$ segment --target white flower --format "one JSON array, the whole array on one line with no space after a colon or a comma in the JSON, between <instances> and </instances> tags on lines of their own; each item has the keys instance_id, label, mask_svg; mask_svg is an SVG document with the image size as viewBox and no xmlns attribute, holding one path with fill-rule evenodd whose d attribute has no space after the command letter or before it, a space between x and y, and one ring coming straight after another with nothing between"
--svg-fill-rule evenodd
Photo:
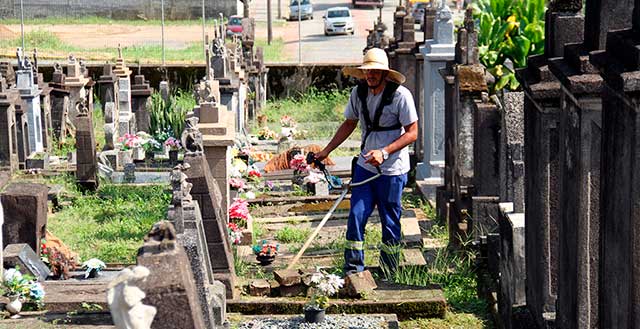
<instances>
[{"instance_id":1,"label":"white flower","mask_svg":"<svg viewBox=\"0 0 640 329\"><path fill-rule=\"evenodd\" d=\"M328 276L327 274L327 282L334 287L335 290L337 290L341 288L344 284L344 279L343 279L338 276L333 274L329 274Z\"/></svg>"},{"instance_id":2,"label":"white flower","mask_svg":"<svg viewBox=\"0 0 640 329\"><path fill-rule=\"evenodd\" d=\"M255 199L256 197L255 193L251 191L247 192L246 191L245 195L247 199Z\"/></svg>"},{"instance_id":3,"label":"white flower","mask_svg":"<svg viewBox=\"0 0 640 329\"><path fill-rule=\"evenodd\" d=\"M4 282L10 282L14 280L15 279L19 281L22 280L22 275L20 271L14 268L13 268L6 270L4 274Z\"/></svg>"},{"instance_id":4,"label":"white flower","mask_svg":"<svg viewBox=\"0 0 640 329\"><path fill-rule=\"evenodd\" d=\"M316 285L319 284L324 277L324 276L322 273L318 272L314 273L313 273L310 279L310 282Z\"/></svg>"},{"instance_id":5,"label":"white flower","mask_svg":"<svg viewBox=\"0 0 640 329\"><path fill-rule=\"evenodd\" d=\"M100 260L96 258L92 258L84 262L82 265L83 268L96 269L101 270L104 268L106 268L106 264Z\"/></svg>"}]
</instances>

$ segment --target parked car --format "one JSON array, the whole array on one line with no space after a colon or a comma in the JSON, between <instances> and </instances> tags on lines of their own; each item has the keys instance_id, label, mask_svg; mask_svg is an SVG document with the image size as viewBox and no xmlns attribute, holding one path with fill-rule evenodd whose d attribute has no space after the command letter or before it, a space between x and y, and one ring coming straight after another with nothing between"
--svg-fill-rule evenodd
<instances>
[{"instance_id":1,"label":"parked car","mask_svg":"<svg viewBox=\"0 0 640 329\"><path fill-rule=\"evenodd\" d=\"M324 35L337 34L354 34L354 25L351 13L348 7L333 7L328 9L326 13L323 17L324 21Z\"/></svg>"},{"instance_id":2,"label":"parked car","mask_svg":"<svg viewBox=\"0 0 640 329\"><path fill-rule=\"evenodd\" d=\"M353 8L364 7L368 7L383 8L384 4L384 0L352 0L352 6Z\"/></svg>"},{"instance_id":3,"label":"parked car","mask_svg":"<svg viewBox=\"0 0 640 329\"><path fill-rule=\"evenodd\" d=\"M289 20L308 19L313 19L313 6L310 0L297 0L292 0L289 6ZM298 1L299 1L301 9L299 11L298 5Z\"/></svg>"},{"instance_id":4,"label":"parked car","mask_svg":"<svg viewBox=\"0 0 640 329\"><path fill-rule=\"evenodd\" d=\"M231 36L236 35L240 36L241 35L243 31L242 24L242 16L241 16L233 15L235 16L230 16L226 27L226 33L228 37L233 37Z\"/></svg>"}]
</instances>

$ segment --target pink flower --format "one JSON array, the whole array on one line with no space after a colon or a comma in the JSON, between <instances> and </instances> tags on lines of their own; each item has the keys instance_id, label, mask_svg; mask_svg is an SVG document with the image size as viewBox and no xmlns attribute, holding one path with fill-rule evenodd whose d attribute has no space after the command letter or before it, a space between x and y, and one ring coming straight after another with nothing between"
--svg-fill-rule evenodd
<instances>
[{"instance_id":1,"label":"pink flower","mask_svg":"<svg viewBox=\"0 0 640 329\"><path fill-rule=\"evenodd\" d=\"M236 189L244 189L247 187L245 182L243 179L237 178L232 178L230 179L229 180L230 186Z\"/></svg>"},{"instance_id":2,"label":"pink flower","mask_svg":"<svg viewBox=\"0 0 640 329\"><path fill-rule=\"evenodd\" d=\"M290 168L294 170L294 172L299 173L307 172L309 168L304 155L300 154L296 154L290 162Z\"/></svg>"},{"instance_id":3,"label":"pink flower","mask_svg":"<svg viewBox=\"0 0 640 329\"><path fill-rule=\"evenodd\" d=\"M249 215L248 205L247 201L239 198L235 198L232 204L230 205L229 210L229 217L231 218L235 218L243 220L247 220Z\"/></svg>"}]
</instances>

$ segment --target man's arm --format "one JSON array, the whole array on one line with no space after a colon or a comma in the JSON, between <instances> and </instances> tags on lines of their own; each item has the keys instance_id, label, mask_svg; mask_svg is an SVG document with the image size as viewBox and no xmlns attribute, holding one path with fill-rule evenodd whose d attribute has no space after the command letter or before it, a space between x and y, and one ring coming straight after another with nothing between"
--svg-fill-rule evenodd
<instances>
[{"instance_id":1,"label":"man's arm","mask_svg":"<svg viewBox=\"0 0 640 329\"><path fill-rule=\"evenodd\" d=\"M408 125L404 126L405 133L403 134L390 144L383 148L391 155L417 140L418 126L418 122L416 121ZM364 156L367 160L366 163L370 163L374 166L379 166L383 161L383 156L381 150L371 150Z\"/></svg>"},{"instance_id":2,"label":"man's arm","mask_svg":"<svg viewBox=\"0 0 640 329\"><path fill-rule=\"evenodd\" d=\"M346 119L340 126L331 140L322 151L316 153L315 158L321 161L325 159L330 153L347 139L355 129L359 120Z\"/></svg>"}]
</instances>

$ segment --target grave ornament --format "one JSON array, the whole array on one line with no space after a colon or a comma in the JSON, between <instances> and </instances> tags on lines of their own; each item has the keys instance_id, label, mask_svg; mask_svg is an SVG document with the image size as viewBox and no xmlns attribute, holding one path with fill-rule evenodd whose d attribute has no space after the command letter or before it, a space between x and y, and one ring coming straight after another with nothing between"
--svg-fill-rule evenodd
<instances>
[{"instance_id":1,"label":"grave ornament","mask_svg":"<svg viewBox=\"0 0 640 329\"><path fill-rule=\"evenodd\" d=\"M189 169L191 166L187 163L181 164L174 167L170 177L173 194L172 199L172 204L176 206L181 206L185 203L188 203L192 201L192 197L190 192L194 184L187 182L188 176L182 171Z\"/></svg>"},{"instance_id":2,"label":"grave ornament","mask_svg":"<svg viewBox=\"0 0 640 329\"><path fill-rule=\"evenodd\" d=\"M107 295L108 302L112 318L116 328L123 329L146 329L150 328L157 311L155 307L142 304L142 300L147 296L140 288L139 285L144 282L151 272L144 266L136 266L132 268L127 268L120 272L114 281L109 283Z\"/></svg>"},{"instance_id":3,"label":"grave ornament","mask_svg":"<svg viewBox=\"0 0 640 329\"><path fill-rule=\"evenodd\" d=\"M171 250L175 249L176 241L176 233L175 229L172 224L168 221L160 221L155 223L152 228L149 232L144 238L144 246L140 249L139 254L143 252L153 252L151 253L161 252L165 250Z\"/></svg>"},{"instance_id":4,"label":"grave ornament","mask_svg":"<svg viewBox=\"0 0 640 329\"><path fill-rule=\"evenodd\" d=\"M198 117L193 116L186 119L186 126L184 132L182 133L181 140L182 144L185 148L188 154L199 154L204 151L203 146L202 134L197 127L199 119Z\"/></svg>"}]
</instances>

